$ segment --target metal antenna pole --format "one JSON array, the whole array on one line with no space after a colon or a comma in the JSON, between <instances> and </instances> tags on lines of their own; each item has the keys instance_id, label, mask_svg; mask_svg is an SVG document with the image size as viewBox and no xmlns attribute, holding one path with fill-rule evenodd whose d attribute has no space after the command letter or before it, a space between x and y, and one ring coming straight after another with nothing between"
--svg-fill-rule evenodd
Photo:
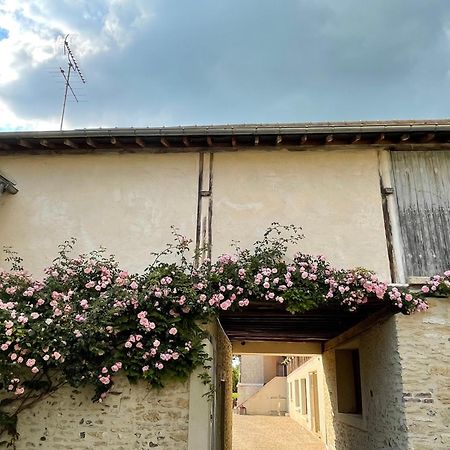
<instances>
[{"instance_id":1,"label":"metal antenna pole","mask_svg":"<svg viewBox=\"0 0 450 450\"><path fill-rule=\"evenodd\" d=\"M61 72L65 79L65 90L63 104L61 119L60 126L60 131L62 131L63 124L65 112L67 98L68 88L70 87L69 83L71 70L71 65L69 62L68 69L68 76L66 77L63 70L61 69L60 68Z\"/></svg>"},{"instance_id":2,"label":"metal antenna pole","mask_svg":"<svg viewBox=\"0 0 450 450\"><path fill-rule=\"evenodd\" d=\"M85 79L71 50L68 42L68 38L69 34L67 34L64 40L64 54L67 55L68 68L67 77L63 70L60 66L60 71L65 80L65 88L63 104L60 126L60 131L62 131L68 92L69 89L74 98L78 103L78 99L70 84L70 78L72 69L77 73L84 85L86 83Z\"/></svg>"}]
</instances>

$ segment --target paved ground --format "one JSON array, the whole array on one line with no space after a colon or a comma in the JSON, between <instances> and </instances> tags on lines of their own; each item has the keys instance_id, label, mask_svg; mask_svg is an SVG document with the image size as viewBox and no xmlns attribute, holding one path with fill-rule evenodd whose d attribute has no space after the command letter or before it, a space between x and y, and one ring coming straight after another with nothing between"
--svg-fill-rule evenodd
<instances>
[{"instance_id":1,"label":"paved ground","mask_svg":"<svg viewBox=\"0 0 450 450\"><path fill-rule=\"evenodd\" d=\"M324 444L310 432L292 419L288 417L239 415L233 413L233 450L325 450Z\"/></svg>"}]
</instances>

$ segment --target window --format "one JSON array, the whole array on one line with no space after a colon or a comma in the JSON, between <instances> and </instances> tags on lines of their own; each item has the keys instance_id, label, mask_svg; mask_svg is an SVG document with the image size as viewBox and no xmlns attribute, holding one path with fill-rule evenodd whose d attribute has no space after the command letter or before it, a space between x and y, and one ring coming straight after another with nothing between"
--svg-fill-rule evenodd
<instances>
[{"instance_id":1,"label":"window","mask_svg":"<svg viewBox=\"0 0 450 450\"><path fill-rule=\"evenodd\" d=\"M295 380L295 405L296 407L300 407L300 393L299 384L299 380Z\"/></svg>"},{"instance_id":2,"label":"window","mask_svg":"<svg viewBox=\"0 0 450 450\"><path fill-rule=\"evenodd\" d=\"M299 381L301 381L301 412L304 416L305 415L308 413L307 402L307 389L306 378L303 378Z\"/></svg>"},{"instance_id":3,"label":"window","mask_svg":"<svg viewBox=\"0 0 450 450\"><path fill-rule=\"evenodd\" d=\"M338 412L350 414L362 414L361 382L359 352L358 350L336 350L336 368L337 390Z\"/></svg>"}]
</instances>

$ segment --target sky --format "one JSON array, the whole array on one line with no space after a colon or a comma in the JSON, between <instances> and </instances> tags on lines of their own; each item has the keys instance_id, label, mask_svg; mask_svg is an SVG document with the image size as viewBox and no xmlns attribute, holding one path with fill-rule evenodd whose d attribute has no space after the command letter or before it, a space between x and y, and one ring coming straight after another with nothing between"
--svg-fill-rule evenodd
<instances>
[{"instance_id":1,"label":"sky","mask_svg":"<svg viewBox=\"0 0 450 450\"><path fill-rule=\"evenodd\" d=\"M63 129L105 127L155 127L172 125L409 119L433 119L450 117L450 0L444 0L133 0L0 0L0 130L59 130L64 88L64 82L59 70L67 68L67 59L63 52L63 38L69 33L69 43L86 80L85 85L75 75L71 79L79 104L69 97Z\"/></svg>"}]
</instances>

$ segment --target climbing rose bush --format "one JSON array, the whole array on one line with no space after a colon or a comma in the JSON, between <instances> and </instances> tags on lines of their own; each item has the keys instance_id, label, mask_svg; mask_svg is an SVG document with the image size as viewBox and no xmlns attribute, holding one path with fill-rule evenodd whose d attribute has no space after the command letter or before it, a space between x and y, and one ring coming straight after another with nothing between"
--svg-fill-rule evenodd
<instances>
[{"instance_id":1,"label":"climbing rose bush","mask_svg":"<svg viewBox=\"0 0 450 450\"><path fill-rule=\"evenodd\" d=\"M450 295L450 270L446 270L442 275L436 275L430 278L426 285L424 285L421 289L422 292L427 295Z\"/></svg>"},{"instance_id":2,"label":"climbing rose bush","mask_svg":"<svg viewBox=\"0 0 450 450\"><path fill-rule=\"evenodd\" d=\"M323 257L297 253L290 259L286 256L289 246L298 244L302 236L298 227L273 224L251 250L235 247L234 254L221 255L214 263L207 260L199 265L193 263L197 258L188 258L190 241L175 233L176 244L168 246L142 274L132 274L121 268L113 256L105 256L104 249L75 257L71 256L75 240L64 243L52 265L46 269L44 280L37 280L21 268L21 259L9 251L7 260L12 263L12 271L0 270L0 390L4 393L0 405L0 433L6 430L14 435L18 413L66 383L75 387L89 385L94 387L93 400L102 401L113 388L115 375L123 374L133 381L141 379L158 388L170 379L186 379L195 367L207 367L209 359L203 348L202 342L206 335L201 326L223 312L245 308L256 302L281 303L293 314L323 308L343 309L352 312L369 302L378 302L395 311L406 314L427 309L425 295L450 293L449 272L432 277L419 293L388 286L367 269L337 270ZM162 260L169 254L178 256L178 262L167 263Z\"/></svg>"}]
</instances>

